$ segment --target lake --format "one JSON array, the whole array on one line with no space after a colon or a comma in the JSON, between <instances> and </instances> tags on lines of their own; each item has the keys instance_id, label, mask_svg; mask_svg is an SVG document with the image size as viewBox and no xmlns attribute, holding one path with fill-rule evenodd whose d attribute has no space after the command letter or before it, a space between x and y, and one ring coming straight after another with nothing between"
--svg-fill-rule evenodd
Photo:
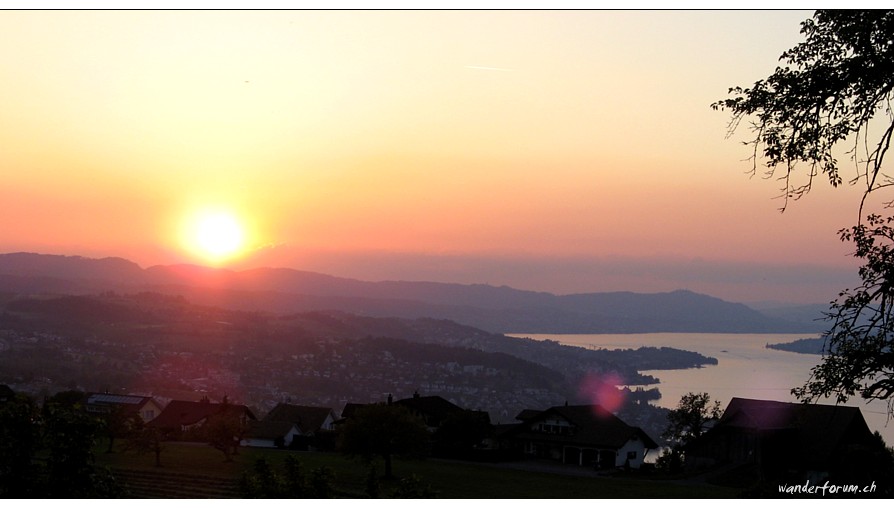
<instances>
[{"instance_id":1,"label":"lake","mask_svg":"<svg viewBox=\"0 0 894 508\"><path fill-rule=\"evenodd\" d=\"M708 392L714 400L720 400L723 408L734 397L796 402L789 390L803 384L809 377L810 371L820 360L820 356L795 353L766 348L766 344L791 342L798 339L819 337L811 334L724 334L702 333L653 333L649 334L597 334L575 335L549 334L511 334L516 337L527 337L538 340L551 339L563 344L591 348L622 349L663 346L697 352L718 359L718 364L696 369L642 371L658 378L662 397L656 404L663 407L674 408L685 393L692 392ZM887 404L879 400L866 405L862 399L851 399L846 405L859 407L871 430L880 432L889 446L894 444L894 424L887 425Z\"/></svg>"}]
</instances>

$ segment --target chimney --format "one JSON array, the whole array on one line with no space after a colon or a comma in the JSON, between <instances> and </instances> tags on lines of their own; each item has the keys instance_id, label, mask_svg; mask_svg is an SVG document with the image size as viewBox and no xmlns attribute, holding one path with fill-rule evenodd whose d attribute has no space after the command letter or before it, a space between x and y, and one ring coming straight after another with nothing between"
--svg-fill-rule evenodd
<instances>
[{"instance_id":1,"label":"chimney","mask_svg":"<svg viewBox=\"0 0 894 508\"><path fill-rule=\"evenodd\" d=\"M392 405L393 399L392 394L389 393L387 397L387 405Z\"/></svg>"}]
</instances>

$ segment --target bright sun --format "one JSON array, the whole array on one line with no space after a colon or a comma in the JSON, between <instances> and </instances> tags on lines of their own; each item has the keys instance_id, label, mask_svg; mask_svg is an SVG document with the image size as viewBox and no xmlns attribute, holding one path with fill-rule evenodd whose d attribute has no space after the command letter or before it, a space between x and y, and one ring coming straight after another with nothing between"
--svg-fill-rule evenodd
<instances>
[{"instance_id":1,"label":"bright sun","mask_svg":"<svg viewBox=\"0 0 894 508\"><path fill-rule=\"evenodd\" d=\"M197 214L191 219L186 238L187 246L193 251L209 261L218 262L234 257L242 251L245 241L244 229L235 215L226 211L205 211Z\"/></svg>"}]
</instances>

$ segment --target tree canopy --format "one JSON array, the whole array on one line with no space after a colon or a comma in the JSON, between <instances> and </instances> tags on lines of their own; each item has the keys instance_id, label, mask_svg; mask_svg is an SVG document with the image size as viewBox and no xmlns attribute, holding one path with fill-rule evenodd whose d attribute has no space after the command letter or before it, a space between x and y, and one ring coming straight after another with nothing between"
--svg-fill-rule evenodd
<instances>
[{"instance_id":1,"label":"tree canopy","mask_svg":"<svg viewBox=\"0 0 894 508\"><path fill-rule=\"evenodd\" d=\"M209 444L223 453L227 462L232 462L232 455L237 454L240 443L248 431L248 424L240 406L232 405L225 395L223 400L215 413L208 417L202 427Z\"/></svg>"},{"instance_id":2,"label":"tree canopy","mask_svg":"<svg viewBox=\"0 0 894 508\"><path fill-rule=\"evenodd\" d=\"M64 392L46 399L41 407L29 396L18 394L0 405L0 498L79 498L120 497L125 494L109 470L95 465L93 450L103 422L87 414L79 404L75 403L77 392Z\"/></svg>"},{"instance_id":3,"label":"tree canopy","mask_svg":"<svg viewBox=\"0 0 894 508\"><path fill-rule=\"evenodd\" d=\"M392 455L423 456L428 450L430 436L422 420L410 412L406 407L394 404L370 404L356 411L355 415L347 420L341 432L339 446L340 450L348 455L362 457L368 460L375 456L383 457L385 466L385 477L392 477Z\"/></svg>"},{"instance_id":4,"label":"tree canopy","mask_svg":"<svg viewBox=\"0 0 894 508\"><path fill-rule=\"evenodd\" d=\"M730 134L737 129L743 119L751 118L754 135L752 139L754 171L761 158L765 159L768 177L778 176L783 182L784 209L790 199L796 199L809 192L816 176L824 174L832 186L838 186L843 182L835 149L843 143L854 164L856 172L850 183L864 183L866 194L894 183L883 171L883 164L894 130L894 118L890 105L894 83L894 11L820 11L802 23L801 32L806 39L781 55L780 59L785 65L777 67L773 74L748 88L736 87L728 89L732 97L713 103L712 108L732 111ZM802 176L797 173L801 167L806 167Z\"/></svg>"},{"instance_id":5,"label":"tree canopy","mask_svg":"<svg viewBox=\"0 0 894 508\"><path fill-rule=\"evenodd\" d=\"M889 413L894 414L890 402L894 393L894 304L894 231L890 226L894 218L877 214L863 215L869 197L894 184L894 178L886 171L885 162L894 130L894 113L891 102L894 92L894 11L820 10L800 25L804 40L780 56L781 65L768 77L749 87L729 88L730 97L712 104L712 108L731 112L730 134L746 119L751 119L752 171L756 172L760 159L766 163L766 176L782 181L783 209L810 191L815 178L823 174L834 188L844 183L838 157L844 153L855 169L848 182L862 187L862 199L856 205L857 225L839 232L842 241L855 243L854 256L863 263L859 271L861 286L842 291L826 316L831 324L827 335L822 363L813 369L810 380L792 392L806 402L832 396L841 403L858 394L867 399L889 400ZM880 202L890 209L894 201L890 196Z\"/></svg>"},{"instance_id":6,"label":"tree canopy","mask_svg":"<svg viewBox=\"0 0 894 508\"><path fill-rule=\"evenodd\" d=\"M662 436L669 441L674 448L680 448L703 434L709 421L720 419L721 414L720 401L712 401L709 393L695 393L691 392L682 396L676 408L668 412L668 426Z\"/></svg>"},{"instance_id":7,"label":"tree canopy","mask_svg":"<svg viewBox=\"0 0 894 508\"><path fill-rule=\"evenodd\" d=\"M812 400L822 397L833 397L841 403L858 394L865 399L887 400L891 414L894 391L894 290L894 238L893 217L870 215L865 222L841 233L843 238L856 244L855 256L863 260L864 264L858 272L864 284L856 289L842 292L838 301L832 303L832 309L829 315L833 325L826 339L822 364L814 368L812 378L803 386L793 391L801 399Z\"/></svg>"}]
</instances>

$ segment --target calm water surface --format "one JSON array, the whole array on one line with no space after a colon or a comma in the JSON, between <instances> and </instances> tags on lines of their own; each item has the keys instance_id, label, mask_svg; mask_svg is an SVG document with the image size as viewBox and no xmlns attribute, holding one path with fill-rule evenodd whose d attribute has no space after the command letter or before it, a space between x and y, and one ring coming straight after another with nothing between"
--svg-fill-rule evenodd
<instances>
[{"instance_id":1,"label":"calm water surface","mask_svg":"<svg viewBox=\"0 0 894 508\"><path fill-rule=\"evenodd\" d=\"M819 335L801 334L715 334L693 333L657 333L653 334L599 334L577 335L543 334L512 334L517 337L527 337L538 340L551 339L563 344L590 348L623 349L643 347L671 347L696 352L718 359L718 364L696 369L642 371L660 379L659 387L662 397L656 405L674 408L683 394L690 392L708 392L714 400L720 400L724 407L732 397L796 402L790 392L792 388L801 386L809 377L810 371L820 360L820 356L787 352L766 348L766 344L790 342L802 338L813 338ZM859 407L871 430L878 430L889 445L894 444L894 423L887 425L885 402L863 403L862 399L852 399L847 405Z\"/></svg>"}]
</instances>

